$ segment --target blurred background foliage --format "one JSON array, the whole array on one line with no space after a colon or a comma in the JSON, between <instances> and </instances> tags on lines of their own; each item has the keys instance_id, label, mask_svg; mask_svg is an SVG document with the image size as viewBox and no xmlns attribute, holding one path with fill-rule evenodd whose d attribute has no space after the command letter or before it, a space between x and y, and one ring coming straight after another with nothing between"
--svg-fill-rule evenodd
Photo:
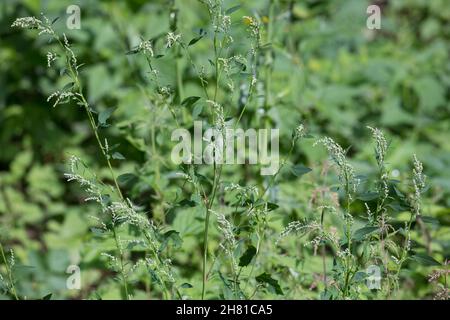
<instances>
[{"instance_id":1,"label":"blurred background foliage","mask_svg":"<svg viewBox=\"0 0 450 320\"><path fill-rule=\"evenodd\" d=\"M51 46L33 32L13 30L9 27L16 17L45 14L51 19L60 17L54 28L67 34L80 61L84 63L82 74L89 102L98 110L115 107L110 126L102 132L126 159L112 161L118 173L131 173L121 183L123 190L136 204L149 211L155 221L169 226L180 233L183 243L174 263L182 280L192 283L200 279L200 246L197 241L202 231L202 213L195 208L174 208L181 185L172 179L177 170L170 162L170 129L174 128L170 114L153 111L146 98L148 75L144 61L126 53L140 42L140 37L147 39L168 33L171 2L161 0L95 1L6 0L0 3L0 235L4 247L15 249L18 287L23 297L36 298L52 293L55 298L116 298L120 296L119 288L112 279L100 254L109 245L98 241L90 229L95 224L88 217L98 215L98 206L83 202L84 194L77 184L68 184L63 177L67 155L76 154L107 179L107 172L83 113L78 106L62 105L52 109L46 98L58 87L63 87L57 71L46 67L46 54ZM382 30L366 29L368 0L325 1L321 0L292 1L278 0L273 40L272 106L267 115L273 125L280 128L282 151L288 150L292 131L302 120L314 136L329 135L347 148L357 170L366 175L376 174L368 125L381 128L389 139L390 149L387 159L394 179L408 178L411 171L411 157L414 152L423 163L429 186L423 208L431 235L433 256L441 262L450 257L450 58L450 7L446 0L391 0L375 1L382 9ZM312 168L313 172L300 180L292 177L282 180L271 193L280 207L272 213L271 226L276 233L291 220L305 218L312 214L310 204L327 158L322 148L312 148L312 141L303 143L294 153L294 158ZM281 256L269 249L263 258L267 268L286 275L281 281L295 283L286 298L317 298L315 272L320 272L321 260L293 239L288 245L296 248L299 257ZM208 24L208 12L195 0L175 1L178 12L178 28L187 40ZM233 14L234 39L238 46L246 46L247 41L241 16L267 16L268 0L241 1L225 1L229 7L241 4L239 11ZM401 294L402 298L430 298L434 290L425 277L431 270L411 262L405 275L405 287ZM170 52L156 62L164 83L176 88L176 54ZM188 62L180 58L185 97L201 94L201 88ZM81 291L66 289L66 267L71 264L81 265L83 286ZM66 29L66 7L76 3L81 9L81 30ZM200 41L193 47L195 63L207 65L211 47L207 41ZM244 169L226 169L227 177L262 183L257 174L244 174ZM242 121L248 126L259 116L257 106L252 106ZM153 297L143 286L133 294L138 298ZM229 99L227 114L236 116L238 109ZM424 243L419 235L416 243Z\"/></svg>"}]
</instances>

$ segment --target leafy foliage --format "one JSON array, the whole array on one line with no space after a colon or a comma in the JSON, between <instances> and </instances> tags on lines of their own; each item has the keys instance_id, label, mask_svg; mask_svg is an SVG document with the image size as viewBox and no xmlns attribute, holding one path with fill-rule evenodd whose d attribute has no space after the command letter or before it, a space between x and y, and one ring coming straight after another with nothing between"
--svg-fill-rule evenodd
<instances>
[{"instance_id":1,"label":"leafy foliage","mask_svg":"<svg viewBox=\"0 0 450 320\"><path fill-rule=\"evenodd\" d=\"M0 89L0 297L15 299L155 299L214 298L237 299L269 298L312 299L448 298L447 282L449 250L450 177L449 100L449 10L444 1L383 1L381 30L368 30L365 26L369 1L353 0L300 2L279 0L233 2L217 0L162 1L90 1L82 6L81 30L69 30L65 24L67 1L52 1L39 8L33 1L16 1L1 7ZM176 165L169 160L172 149L171 132L180 127L192 131L194 120L221 131L227 127L280 129L280 170L273 176L261 176L257 165ZM82 290L67 289L68 265L81 267ZM375 290L368 287L370 265L381 268L381 287Z\"/></svg>"}]
</instances>

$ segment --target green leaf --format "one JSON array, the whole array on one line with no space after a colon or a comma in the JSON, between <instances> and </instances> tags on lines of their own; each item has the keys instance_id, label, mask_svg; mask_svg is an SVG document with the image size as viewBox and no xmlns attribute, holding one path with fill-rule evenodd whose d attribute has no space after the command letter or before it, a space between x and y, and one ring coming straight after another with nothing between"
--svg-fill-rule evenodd
<instances>
[{"instance_id":1,"label":"green leaf","mask_svg":"<svg viewBox=\"0 0 450 320\"><path fill-rule=\"evenodd\" d=\"M428 266L439 266L442 264L440 263L432 257L426 254L418 253L416 253L410 258L417 262L423 265Z\"/></svg>"},{"instance_id":2,"label":"green leaf","mask_svg":"<svg viewBox=\"0 0 450 320\"><path fill-rule=\"evenodd\" d=\"M100 125L104 126L108 123L105 122L110 118L112 114L116 109L117 108L108 108L99 113L98 117L98 121Z\"/></svg>"},{"instance_id":3,"label":"green leaf","mask_svg":"<svg viewBox=\"0 0 450 320\"><path fill-rule=\"evenodd\" d=\"M235 6L234 6L226 10L225 13L226 15L230 15L235 12L241 8L241 5L237 5Z\"/></svg>"},{"instance_id":4,"label":"green leaf","mask_svg":"<svg viewBox=\"0 0 450 320\"><path fill-rule=\"evenodd\" d=\"M357 198L358 199L362 201L371 201L377 199L379 196L380 195L376 192L366 192L368 193L363 193L358 195Z\"/></svg>"},{"instance_id":5,"label":"green leaf","mask_svg":"<svg viewBox=\"0 0 450 320\"><path fill-rule=\"evenodd\" d=\"M201 98L197 96L190 96L192 97L185 98L181 103L182 106L189 108Z\"/></svg>"},{"instance_id":6,"label":"green leaf","mask_svg":"<svg viewBox=\"0 0 450 320\"><path fill-rule=\"evenodd\" d=\"M368 226L369 227L364 227L359 229L355 231L353 235L353 239L359 241L364 239L364 237L378 230L380 228L376 227Z\"/></svg>"},{"instance_id":7,"label":"green leaf","mask_svg":"<svg viewBox=\"0 0 450 320\"><path fill-rule=\"evenodd\" d=\"M198 204L195 201L187 199L184 199L177 203L178 206L185 207L194 207Z\"/></svg>"},{"instance_id":8,"label":"green leaf","mask_svg":"<svg viewBox=\"0 0 450 320\"><path fill-rule=\"evenodd\" d=\"M131 55L136 54L140 51L138 50L140 49L137 48L133 49L129 51L126 52L126 55Z\"/></svg>"},{"instance_id":9,"label":"green leaf","mask_svg":"<svg viewBox=\"0 0 450 320\"><path fill-rule=\"evenodd\" d=\"M424 223L438 226L440 224L439 220L433 217L429 216L421 216L422 220Z\"/></svg>"},{"instance_id":10,"label":"green leaf","mask_svg":"<svg viewBox=\"0 0 450 320\"><path fill-rule=\"evenodd\" d=\"M117 179L118 183L122 185L128 185L133 183L139 179L135 174L129 173L125 173L123 174L118 176Z\"/></svg>"},{"instance_id":11,"label":"green leaf","mask_svg":"<svg viewBox=\"0 0 450 320\"><path fill-rule=\"evenodd\" d=\"M53 293L50 293L46 295L41 299L44 300L51 300L52 294Z\"/></svg>"},{"instance_id":12,"label":"green leaf","mask_svg":"<svg viewBox=\"0 0 450 320\"><path fill-rule=\"evenodd\" d=\"M168 246L169 242L172 242L174 246L174 248L180 248L183 242L178 232L174 230L170 230L165 233L161 236L163 237L159 251L162 251Z\"/></svg>"},{"instance_id":13,"label":"green leaf","mask_svg":"<svg viewBox=\"0 0 450 320\"><path fill-rule=\"evenodd\" d=\"M99 236L103 236L105 235L105 231L102 229L94 227L90 228L91 231L94 235Z\"/></svg>"},{"instance_id":14,"label":"green leaf","mask_svg":"<svg viewBox=\"0 0 450 320\"><path fill-rule=\"evenodd\" d=\"M279 208L279 205L276 204L271 202L268 202L267 205L267 210L270 211L277 210L275 209Z\"/></svg>"},{"instance_id":15,"label":"green leaf","mask_svg":"<svg viewBox=\"0 0 450 320\"><path fill-rule=\"evenodd\" d=\"M253 245L250 245L240 258L239 262L239 266L242 267L249 265L253 258L256 254L257 250L256 249Z\"/></svg>"},{"instance_id":16,"label":"green leaf","mask_svg":"<svg viewBox=\"0 0 450 320\"><path fill-rule=\"evenodd\" d=\"M70 82L66 84L62 89L62 91L66 91L70 89L74 86L75 82Z\"/></svg>"},{"instance_id":17,"label":"green leaf","mask_svg":"<svg viewBox=\"0 0 450 320\"><path fill-rule=\"evenodd\" d=\"M203 35L199 36L190 40L190 43L189 41L188 46L192 46L193 45L203 38Z\"/></svg>"},{"instance_id":18,"label":"green leaf","mask_svg":"<svg viewBox=\"0 0 450 320\"><path fill-rule=\"evenodd\" d=\"M367 277L367 273L362 271L357 271L359 272L356 272L352 280L352 281L357 283L360 282L364 281Z\"/></svg>"},{"instance_id":19,"label":"green leaf","mask_svg":"<svg viewBox=\"0 0 450 320\"><path fill-rule=\"evenodd\" d=\"M126 159L122 154L118 152L114 152L112 155L112 158L118 160L124 160Z\"/></svg>"},{"instance_id":20,"label":"green leaf","mask_svg":"<svg viewBox=\"0 0 450 320\"><path fill-rule=\"evenodd\" d=\"M278 282L278 280L272 278L271 275L265 272L255 278L257 282L269 285L274 290L276 294L281 295L283 295L284 294Z\"/></svg>"},{"instance_id":21,"label":"green leaf","mask_svg":"<svg viewBox=\"0 0 450 320\"><path fill-rule=\"evenodd\" d=\"M415 79L414 84L414 88L418 96L420 101L420 105L422 109L427 111L432 112L439 106L444 106L446 102L446 98L445 97L446 93L445 87L439 80L434 77L428 75L419 79Z\"/></svg>"},{"instance_id":22,"label":"green leaf","mask_svg":"<svg viewBox=\"0 0 450 320\"><path fill-rule=\"evenodd\" d=\"M299 164L291 167L291 171L295 176L300 177L303 175L308 173L312 171L312 169L307 167L300 164Z\"/></svg>"}]
</instances>

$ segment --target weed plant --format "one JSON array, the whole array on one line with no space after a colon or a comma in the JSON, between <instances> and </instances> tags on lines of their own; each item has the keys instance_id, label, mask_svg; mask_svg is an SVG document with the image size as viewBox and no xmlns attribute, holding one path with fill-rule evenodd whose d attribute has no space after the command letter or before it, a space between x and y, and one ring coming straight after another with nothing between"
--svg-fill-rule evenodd
<instances>
[{"instance_id":1,"label":"weed plant","mask_svg":"<svg viewBox=\"0 0 450 320\"><path fill-rule=\"evenodd\" d=\"M96 142L97 151L108 171L107 176L76 155L68 157L66 180L78 183L85 193L84 201L94 201L98 206L98 214L92 217L92 231L101 250L100 256L111 271L110 275L120 288L123 299L132 299L142 286L154 297L165 299L201 298L244 299L276 297L293 298L308 290L317 289L317 299L384 299L397 297L402 286L402 270L415 260L430 265L441 265L427 252L416 252L413 237L431 241L422 213L422 195L427 189L423 165L414 154L412 161L412 175L403 181L393 180L387 157L390 150L388 140L379 128L366 128L372 136L374 153L368 163L375 168L376 176L357 174L350 156L351 147L342 146L330 137L314 137L307 131L308 123L302 123L285 139L279 168L273 176L259 176L256 169L245 165L238 175L231 174L234 169L215 160L220 146L214 141L207 141L215 159L211 165L185 164L176 167L169 161L170 150L161 146L156 137L169 137L172 129L181 128L192 130L194 121L200 120L206 128L213 128L224 138L226 128L271 128L276 125L269 113L279 101L279 94L273 91L273 72L279 2L270 0L265 16L239 16L239 6L226 8L223 0L201 0L211 22L190 39L188 31L179 29L177 4L172 3L168 11L169 27L166 34L150 39L143 38L126 53L143 80L136 80L148 107L148 118L134 123L147 135L141 147L146 157L143 163L136 163L135 173L118 174L120 161L126 158L107 137L115 108L99 109L88 101L83 78L83 63L78 60L74 43L63 33L59 34L54 27L57 19L50 21L46 16L18 18L11 27L37 30L39 35L48 38L47 66L55 69L67 84L49 96L48 101L56 108L69 104L83 113ZM282 221L273 219L273 213L284 205L277 194L283 181L292 181L292 177L303 182L311 203L297 203L306 213L298 218L288 215ZM178 210L178 214L194 214L201 223L201 234L189 248L193 252L186 252L186 239L171 224L168 217ZM159 204L149 209L135 203L141 200L127 190L127 182L141 175L152 174L153 199ZM324 159L321 173L303 165L295 155L302 152L302 146L312 141L315 147L326 149L334 171ZM3 263L2 289L12 298L22 298L15 285L13 252L7 257L4 248L0 246ZM159 71L158 60L168 57L174 61L174 80ZM431 276L430 281L446 279L437 296L448 298L447 271L439 269ZM199 95L187 96L185 86L193 77L200 88ZM248 41L239 44L234 41L234 29L246 29ZM305 266L318 257L323 271L319 274L309 272ZM208 57L196 56L195 45L207 42L210 49ZM168 179L176 180L177 190L173 194L164 191ZM197 255L200 265L190 265L181 259ZM198 271L187 283L185 265ZM122 134L133 124L119 124L114 127ZM291 267L280 268L276 260L289 261ZM144 62L146 71L139 69Z\"/></svg>"}]
</instances>

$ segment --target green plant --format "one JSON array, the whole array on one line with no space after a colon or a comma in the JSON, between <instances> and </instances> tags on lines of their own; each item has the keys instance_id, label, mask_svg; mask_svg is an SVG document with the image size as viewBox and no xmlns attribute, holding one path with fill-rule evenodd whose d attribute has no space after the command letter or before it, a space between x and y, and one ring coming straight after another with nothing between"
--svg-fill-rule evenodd
<instances>
[{"instance_id":1,"label":"green plant","mask_svg":"<svg viewBox=\"0 0 450 320\"><path fill-rule=\"evenodd\" d=\"M73 142L78 146L93 137L95 151L87 143L69 158L65 178L78 183L85 193L69 188L63 200L81 211L83 225L89 225L92 232L79 238L92 240L94 249L83 249L82 265L100 272L100 276L90 274L92 285L75 297L98 298L119 287L121 298L205 299L302 298L342 299L370 299L408 297L401 286L415 275L407 274L410 270L422 270L420 265L441 265L436 259L446 258L444 243L433 242L434 220L425 214L433 200L428 197L422 163L414 156L412 180L407 178L388 162L392 150L381 130L371 127L362 135L351 120L361 113L361 121L380 124L372 113L345 109L352 99L372 99L363 88L352 88L358 81L336 69L349 69L349 53L342 50L335 65L313 50L316 42L295 36L299 28L314 31L309 20L321 19L308 4L271 0L259 5L252 15L239 15L246 6L230 6L223 0L203 0L199 31L190 37L182 2L172 1L160 13L168 23L162 26L163 32L149 36L129 36L135 21L123 20L114 4L105 5L119 37L121 52L115 47L100 58L104 61L127 61L122 86L108 91L103 99L90 98L94 82L84 71L94 59L88 55L86 66L78 61L83 48L71 46L80 39L56 31L55 20L31 17L17 19L12 26L35 29L51 40L46 44L39 43L40 49L45 49L50 75L66 85L48 97L56 110L66 103L85 115L74 130L83 134ZM216 160L221 151L215 139L207 140L207 146L212 152L212 164L200 164L195 161L178 166L170 162L170 135L176 129L196 130L194 121L201 121L206 128L215 130L223 140L228 128L280 129L281 156L278 170L271 176L261 176L254 165L228 166ZM1 247L5 276L2 281L9 297L19 298L20 286ZM306 127L316 136L315 143L324 147L336 169L336 175L329 167L321 148L313 148ZM380 267L380 288L370 289L371 266ZM374 143L374 156L368 156L361 138L371 133ZM333 88L329 83L349 81L344 88ZM44 216L50 221L65 220L65 212L55 218ZM356 56L364 62L364 48ZM86 222L87 212L92 213L92 222ZM31 260L22 250L20 259ZM86 119L90 131L86 133L83 126ZM114 82L102 78L112 89ZM352 143L348 150L340 146ZM443 192L436 201L442 203ZM58 229L52 224L51 233Z\"/></svg>"},{"instance_id":2,"label":"green plant","mask_svg":"<svg viewBox=\"0 0 450 320\"><path fill-rule=\"evenodd\" d=\"M12 295L14 299L19 300L19 297L16 290L15 284L15 280L13 274L13 269L15 264L15 260L13 251L11 249L10 253L10 257L8 260L7 258L3 248L3 246L0 242L0 252L6 271L6 275L4 278L0 272L0 283L2 290L6 292L7 293Z\"/></svg>"}]
</instances>

